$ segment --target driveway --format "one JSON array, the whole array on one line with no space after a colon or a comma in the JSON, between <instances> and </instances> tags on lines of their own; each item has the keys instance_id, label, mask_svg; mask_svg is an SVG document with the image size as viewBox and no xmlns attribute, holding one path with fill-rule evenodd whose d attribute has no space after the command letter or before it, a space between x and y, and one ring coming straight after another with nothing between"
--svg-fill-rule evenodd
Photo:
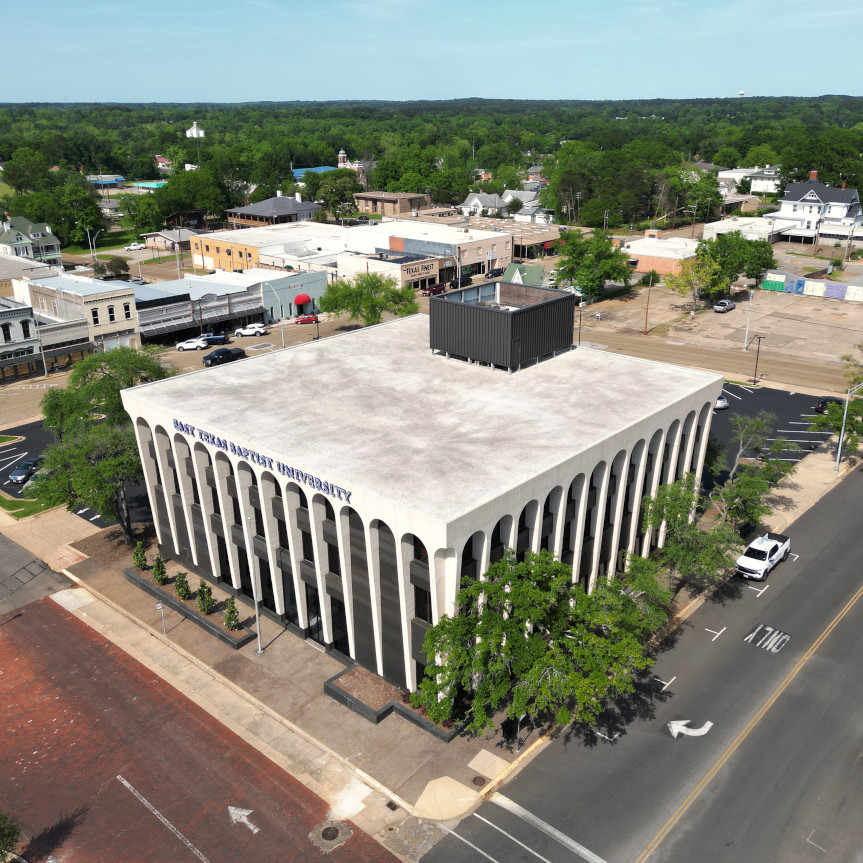
<instances>
[{"instance_id":1,"label":"driveway","mask_svg":"<svg viewBox=\"0 0 863 863\"><path fill-rule=\"evenodd\" d=\"M73 587L73 583L64 576L51 570L44 562L35 557L28 551L0 533L0 614L4 614L61 590Z\"/></svg>"}]
</instances>

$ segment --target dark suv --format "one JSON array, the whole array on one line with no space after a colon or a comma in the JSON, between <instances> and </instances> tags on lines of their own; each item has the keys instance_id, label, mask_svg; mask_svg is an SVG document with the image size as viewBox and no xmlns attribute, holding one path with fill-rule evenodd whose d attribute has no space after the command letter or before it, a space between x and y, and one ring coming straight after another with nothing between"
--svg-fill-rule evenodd
<instances>
[{"instance_id":1,"label":"dark suv","mask_svg":"<svg viewBox=\"0 0 863 863\"><path fill-rule=\"evenodd\" d=\"M504 273L504 268L493 268L488 271L487 276L493 279L502 277Z\"/></svg>"},{"instance_id":2,"label":"dark suv","mask_svg":"<svg viewBox=\"0 0 863 863\"><path fill-rule=\"evenodd\" d=\"M472 284L472 277L469 275L462 275L460 279L457 278L450 281L449 286L452 290L458 289Z\"/></svg>"},{"instance_id":3,"label":"dark suv","mask_svg":"<svg viewBox=\"0 0 863 863\"><path fill-rule=\"evenodd\" d=\"M206 341L208 345L224 345L228 343L228 337L224 334L208 333L204 333L199 337Z\"/></svg>"},{"instance_id":4,"label":"dark suv","mask_svg":"<svg viewBox=\"0 0 863 863\"><path fill-rule=\"evenodd\" d=\"M203 364L208 367L231 362L245 357L247 353L241 348L221 348L203 357Z\"/></svg>"},{"instance_id":5,"label":"dark suv","mask_svg":"<svg viewBox=\"0 0 863 863\"><path fill-rule=\"evenodd\" d=\"M830 396L821 396L814 407L814 410L818 413L825 414L829 411L829 406L833 404L840 405L844 405L844 401L842 398Z\"/></svg>"}]
</instances>

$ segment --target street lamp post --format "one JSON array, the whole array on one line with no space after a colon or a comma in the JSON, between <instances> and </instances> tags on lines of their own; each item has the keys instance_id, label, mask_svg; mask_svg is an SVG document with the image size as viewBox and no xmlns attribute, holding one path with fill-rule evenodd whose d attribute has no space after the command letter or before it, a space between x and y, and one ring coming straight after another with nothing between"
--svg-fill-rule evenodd
<instances>
[{"instance_id":1,"label":"street lamp post","mask_svg":"<svg viewBox=\"0 0 863 863\"><path fill-rule=\"evenodd\" d=\"M95 264L96 261L96 242L99 235L101 233L105 230L101 229L93 235L92 242L92 250L91 248L92 259ZM89 239L89 230L88 233L88 241Z\"/></svg>"},{"instance_id":2,"label":"street lamp post","mask_svg":"<svg viewBox=\"0 0 863 863\"><path fill-rule=\"evenodd\" d=\"M283 306L280 297L273 287L269 282L263 282L261 287L269 287L273 293L279 306L280 316L280 324L282 347L283 349L285 347L284 326L284 321Z\"/></svg>"},{"instance_id":3,"label":"street lamp post","mask_svg":"<svg viewBox=\"0 0 863 863\"><path fill-rule=\"evenodd\" d=\"M644 335L647 335L648 329L648 316L650 297L652 286L652 276L650 276L649 281L648 289L645 312Z\"/></svg>"},{"instance_id":4,"label":"street lamp post","mask_svg":"<svg viewBox=\"0 0 863 863\"><path fill-rule=\"evenodd\" d=\"M749 343L756 340L758 341L756 356L754 373L752 381L753 385L757 384L758 380L757 372L760 353L760 348L761 340L765 337L761 335L755 335Z\"/></svg>"},{"instance_id":5,"label":"street lamp post","mask_svg":"<svg viewBox=\"0 0 863 863\"><path fill-rule=\"evenodd\" d=\"M750 289L749 294L749 298L747 320L745 332L744 343L744 350L748 349L748 335L751 315L752 305L752 301L754 293L754 289Z\"/></svg>"},{"instance_id":6,"label":"street lamp post","mask_svg":"<svg viewBox=\"0 0 863 863\"><path fill-rule=\"evenodd\" d=\"M843 445L847 419L848 407L851 395L857 392L863 387L863 382L852 387L847 390L843 413L843 418L837 448L837 453L835 467L835 471L838 472L840 468L841 453Z\"/></svg>"}]
</instances>

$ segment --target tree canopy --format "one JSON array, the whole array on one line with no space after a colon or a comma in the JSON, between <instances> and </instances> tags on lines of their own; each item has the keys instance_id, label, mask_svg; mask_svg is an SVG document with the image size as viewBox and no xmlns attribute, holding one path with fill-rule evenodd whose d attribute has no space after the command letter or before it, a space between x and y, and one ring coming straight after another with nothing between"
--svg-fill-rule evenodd
<instances>
[{"instance_id":1,"label":"tree canopy","mask_svg":"<svg viewBox=\"0 0 863 863\"><path fill-rule=\"evenodd\" d=\"M628 262L628 255L619 248L613 245L610 235L600 231L594 231L592 236L588 237L579 230L569 230L562 233L556 249L561 257L557 265L558 281L568 281L585 296L592 297L601 296L607 282L618 282L628 286L631 271Z\"/></svg>"},{"instance_id":2,"label":"tree canopy","mask_svg":"<svg viewBox=\"0 0 863 863\"><path fill-rule=\"evenodd\" d=\"M339 315L347 314L350 320L360 320L367 326L380 323L384 313L389 313L401 318L419 312L414 290L408 286L400 288L395 279L373 272L359 274L351 280L338 280L328 285L320 301L320 307L322 311Z\"/></svg>"},{"instance_id":3,"label":"tree canopy","mask_svg":"<svg viewBox=\"0 0 863 863\"><path fill-rule=\"evenodd\" d=\"M645 635L664 620L669 596L658 585L651 565L636 565L634 578L639 588L627 591L622 581L600 582L589 596L573 581L571 568L544 551L518 562L510 549L502 560L491 565L482 580L466 579L455 600L460 613L453 617L445 615L426 634L423 648L431 663L413 698L438 723L454 718L461 694L468 693L472 703L467 728L478 733L492 726L495 712L502 709L510 719L526 716L535 722L553 718L557 723L592 723L602 711L605 699L633 692L633 674L651 664L644 647Z\"/></svg>"},{"instance_id":4,"label":"tree canopy","mask_svg":"<svg viewBox=\"0 0 863 863\"><path fill-rule=\"evenodd\" d=\"M84 505L95 510L103 517L118 521L127 543L132 541L131 523L126 496L128 489L142 481L142 470L135 437L130 418L122 407L121 391L141 383L162 379L173 373L160 364L155 354L125 347L89 356L74 367L65 389L50 389L42 399L44 426L54 434L55 442L46 448L42 468L33 486L34 493L39 500L51 506L63 504L70 508Z\"/></svg>"}]
</instances>

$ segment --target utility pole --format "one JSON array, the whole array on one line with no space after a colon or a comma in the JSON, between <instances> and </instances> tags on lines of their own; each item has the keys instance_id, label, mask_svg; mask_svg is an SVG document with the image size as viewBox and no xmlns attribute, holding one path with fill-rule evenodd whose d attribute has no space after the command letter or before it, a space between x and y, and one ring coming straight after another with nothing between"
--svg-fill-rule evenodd
<instances>
[{"instance_id":1,"label":"utility pole","mask_svg":"<svg viewBox=\"0 0 863 863\"><path fill-rule=\"evenodd\" d=\"M651 291L652 285L652 276L651 274L649 281L647 298L645 312L644 335L647 335L648 331L648 314L650 298Z\"/></svg>"},{"instance_id":2,"label":"utility pole","mask_svg":"<svg viewBox=\"0 0 863 863\"><path fill-rule=\"evenodd\" d=\"M693 220L691 234L691 238L694 238L695 225L697 220L698 204L701 202L697 200L693 212Z\"/></svg>"},{"instance_id":3,"label":"utility pole","mask_svg":"<svg viewBox=\"0 0 863 863\"><path fill-rule=\"evenodd\" d=\"M752 383L754 385L756 385L758 381L757 372L760 353L760 348L761 340L765 337L761 335L754 335L751 341L758 340L755 364L755 368Z\"/></svg>"}]
</instances>

